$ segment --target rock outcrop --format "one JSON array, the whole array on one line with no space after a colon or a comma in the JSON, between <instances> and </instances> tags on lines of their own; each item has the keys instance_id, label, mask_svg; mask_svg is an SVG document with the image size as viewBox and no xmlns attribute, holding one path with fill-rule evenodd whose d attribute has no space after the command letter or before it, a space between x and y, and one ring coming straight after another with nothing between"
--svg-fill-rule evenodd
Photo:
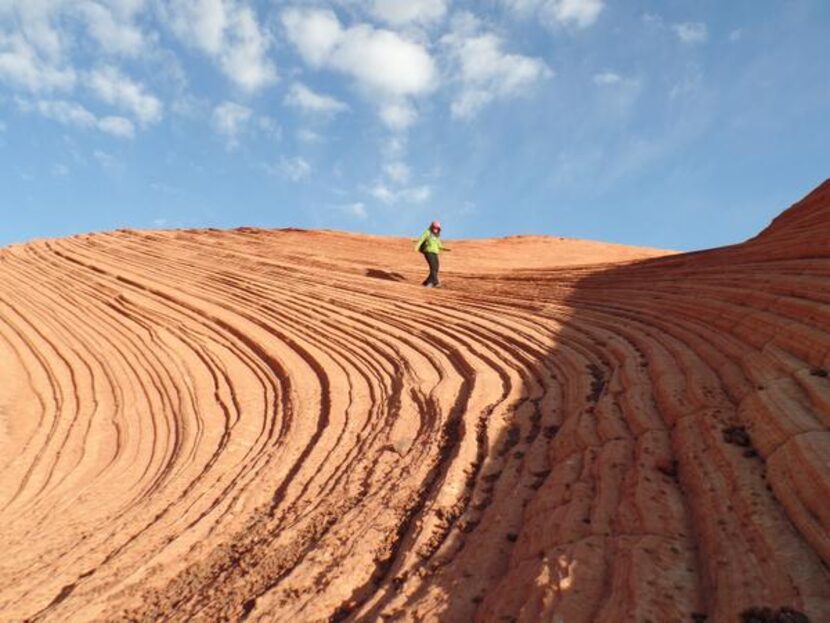
<instances>
[{"instance_id":1,"label":"rock outcrop","mask_svg":"<svg viewBox=\"0 0 830 623\"><path fill-rule=\"evenodd\" d=\"M682 255L567 240L530 237L451 243L441 291L418 288L424 268L410 241L324 232L244 230L153 232L122 231L10 246L0 255L0 621L458 621L647 622L830 621L830 183L826 183L752 240L731 247Z\"/></svg>"}]
</instances>

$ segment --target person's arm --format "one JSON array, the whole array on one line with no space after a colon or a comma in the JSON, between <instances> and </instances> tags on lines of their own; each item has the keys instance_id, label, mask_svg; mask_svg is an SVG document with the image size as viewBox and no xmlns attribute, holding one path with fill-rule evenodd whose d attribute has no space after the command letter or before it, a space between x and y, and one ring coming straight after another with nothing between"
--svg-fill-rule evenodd
<instances>
[{"instance_id":1,"label":"person's arm","mask_svg":"<svg viewBox=\"0 0 830 623\"><path fill-rule=\"evenodd\" d=\"M425 231L421 236L416 243L415 248L416 251L420 251L421 246L427 238L429 235L429 231Z\"/></svg>"}]
</instances>

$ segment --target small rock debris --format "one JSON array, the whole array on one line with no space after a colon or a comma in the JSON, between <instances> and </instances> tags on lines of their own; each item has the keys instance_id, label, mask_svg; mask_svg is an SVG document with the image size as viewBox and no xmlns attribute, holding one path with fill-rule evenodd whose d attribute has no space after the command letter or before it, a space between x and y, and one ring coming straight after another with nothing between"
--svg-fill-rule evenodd
<instances>
[{"instance_id":1,"label":"small rock debris","mask_svg":"<svg viewBox=\"0 0 830 623\"><path fill-rule=\"evenodd\" d=\"M743 426L735 426L722 429L724 442L741 447L747 448L751 448L751 438L749 434Z\"/></svg>"}]
</instances>

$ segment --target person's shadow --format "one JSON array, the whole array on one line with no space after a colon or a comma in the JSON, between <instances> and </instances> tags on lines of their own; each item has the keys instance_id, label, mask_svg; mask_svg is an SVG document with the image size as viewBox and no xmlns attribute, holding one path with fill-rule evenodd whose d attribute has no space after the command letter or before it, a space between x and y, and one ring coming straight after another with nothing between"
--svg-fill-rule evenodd
<instances>
[{"instance_id":1,"label":"person's shadow","mask_svg":"<svg viewBox=\"0 0 830 623\"><path fill-rule=\"evenodd\" d=\"M377 279L381 279L391 281L405 281L405 277L399 273L380 270L378 269L367 269L365 274L369 277Z\"/></svg>"}]
</instances>

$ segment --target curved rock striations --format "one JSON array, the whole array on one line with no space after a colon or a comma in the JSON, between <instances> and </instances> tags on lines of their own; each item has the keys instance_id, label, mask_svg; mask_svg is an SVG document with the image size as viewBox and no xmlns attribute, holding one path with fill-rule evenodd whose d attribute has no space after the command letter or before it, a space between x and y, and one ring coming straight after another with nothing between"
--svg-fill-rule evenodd
<instances>
[{"instance_id":1,"label":"curved rock striations","mask_svg":"<svg viewBox=\"0 0 830 623\"><path fill-rule=\"evenodd\" d=\"M653 621L830 620L830 184L824 185L750 242L687 255L535 237L455 243L446 261L446 290L416 288L424 270L409 241L323 232L241 230L229 231L115 232L13 246L0 251L0 539L0 619L7 621L369 621L382 620L503 621Z\"/></svg>"}]
</instances>

